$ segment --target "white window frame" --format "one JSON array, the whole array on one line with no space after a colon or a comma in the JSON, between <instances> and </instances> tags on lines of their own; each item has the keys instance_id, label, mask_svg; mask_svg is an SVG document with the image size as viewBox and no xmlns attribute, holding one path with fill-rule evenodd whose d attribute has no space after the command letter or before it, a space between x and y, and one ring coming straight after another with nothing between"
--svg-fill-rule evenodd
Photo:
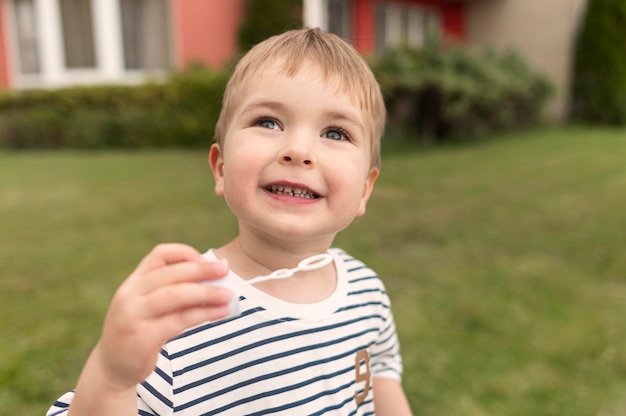
<instances>
[{"instance_id":1,"label":"white window frame","mask_svg":"<svg viewBox=\"0 0 626 416\"><path fill-rule=\"evenodd\" d=\"M12 85L14 89L50 88L109 83L136 84L143 82L148 78L157 79L164 77L167 71L163 69L149 70L125 70L122 36L121 15L119 1L109 0L92 0L92 18L94 34L96 68L66 68L65 64L59 0L35 0L35 13L38 24L38 37L40 72L25 74L20 69L16 31L13 19L15 15L13 0L0 1L0 6L4 6L5 23L9 33L8 48ZM172 9L167 10L172 17ZM173 6L168 2L168 8Z\"/></svg>"},{"instance_id":2,"label":"white window frame","mask_svg":"<svg viewBox=\"0 0 626 416\"><path fill-rule=\"evenodd\" d=\"M423 46L427 39L429 33L434 30L441 31L441 16L430 8L415 4L387 2L381 2L377 5L384 10L384 33L378 33L377 36L383 38L378 41L378 49L398 46L401 44L406 44L413 47L419 47ZM404 21L406 18L406 26Z\"/></svg>"},{"instance_id":3,"label":"white window frame","mask_svg":"<svg viewBox=\"0 0 626 416\"><path fill-rule=\"evenodd\" d=\"M327 30L327 12L328 8L327 4L327 0L304 0L303 7L304 19L304 25L308 27L317 27L325 31Z\"/></svg>"}]
</instances>

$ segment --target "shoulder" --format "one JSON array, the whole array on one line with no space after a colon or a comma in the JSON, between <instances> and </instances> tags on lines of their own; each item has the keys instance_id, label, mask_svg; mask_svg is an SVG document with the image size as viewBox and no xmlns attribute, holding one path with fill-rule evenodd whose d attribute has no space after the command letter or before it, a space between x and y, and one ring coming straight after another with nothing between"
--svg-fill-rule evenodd
<instances>
[{"instance_id":1,"label":"shoulder","mask_svg":"<svg viewBox=\"0 0 626 416\"><path fill-rule=\"evenodd\" d=\"M352 276L363 276L378 279L377 273L360 260L354 257L345 251L339 248L331 248L327 251L334 256L335 264L340 272L345 272Z\"/></svg>"},{"instance_id":2,"label":"shoulder","mask_svg":"<svg viewBox=\"0 0 626 416\"><path fill-rule=\"evenodd\" d=\"M365 264L365 263L341 249L336 247L328 248L328 252L332 255L335 260L335 264L343 270L349 273L356 273L362 270L366 270L368 273L376 275L376 273Z\"/></svg>"},{"instance_id":3,"label":"shoulder","mask_svg":"<svg viewBox=\"0 0 626 416\"><path fill-rule=\"evenodd\" d=\"M354 257L345 251L339 248L332 248L328 250L334 257L338 275L340 279L344 279L348 285L350 294L369 293L374 294L378 293L381 296L386 297L387 295L384 284L376 272L362 261Z\"/></svg>"}]
</instances>

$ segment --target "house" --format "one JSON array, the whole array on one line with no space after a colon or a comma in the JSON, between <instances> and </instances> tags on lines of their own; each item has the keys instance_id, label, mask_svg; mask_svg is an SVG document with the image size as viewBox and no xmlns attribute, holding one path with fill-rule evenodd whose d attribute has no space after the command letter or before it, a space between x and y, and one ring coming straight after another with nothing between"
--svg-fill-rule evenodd
<instances>
[{"instance_id":1,"label":"house","mask_svg":"<svg viewBox=\"0 0 626 416\"><path fill-rule=\"evenodd\" d=\"M212 66L219 66L232 57L236 49L236 32L244 13L243 0L0 0L0 86L16 89L60 87L83 84L106 83L131 83L160 75L172 68L183 68L196 59Z\"/></svg>"},{"instance_id":2,"label":"house","mask_svg":"<svg viewBox=\"0 0 626 416\"><path fill-rule=\"evenodd\" d=\"M0 0L0 88L10 89L49 88L98 83L134 83L161 76L169 70L183 68L196 60L217 68L232 60L237 54L237 31L245 13L245 0ZM557 86L558 94L549 105L548 114L556 120L563 118L567 110L570 64L576 30L587 0L303 0L303 20L306 26L316 26L335 33L352 42L358 50L367 56L402 41L419 47L430 31L437 31L448 41L461 43L473 49L489 48L518 50L532 66L548 75Z\"/></svg>"}]
</instances>

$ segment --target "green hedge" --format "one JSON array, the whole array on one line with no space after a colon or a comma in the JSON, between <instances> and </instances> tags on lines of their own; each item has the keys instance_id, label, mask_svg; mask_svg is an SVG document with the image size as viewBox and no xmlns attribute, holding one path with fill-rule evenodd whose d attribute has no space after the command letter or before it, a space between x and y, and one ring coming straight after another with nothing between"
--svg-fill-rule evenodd
<instances>
[{"instance_id":1,"label":"green hedge","mask_svg":"<svg viewBox=\"0 0 626 416\"><path fill-rule=\"evenodd\" d=\"M517 54L512 52L501 54L490 51L479 55L457 47L442 47L436 42L432 42L419 50L402 47L389 50L372 64L386 96L390 127L400 126L417 128L424 143L429 144L451 138L469 138L531 125L538 121L544 104L553 91L553 87L547 79L531 70Z\"/></svg>"},{"instance_id":2,"label":"green hedge","mask_svg":"<svg viewBox=\"0 0 626 416\"><path fill-rule=\"evenodd\" d=\"M213 71L197 66L172 76L165 82L131 86L109 86L85 87L55 90L38 90L0 95L0 148L31 148L188 147L207 146L212 140L224 89L230 73L223 71ZM552 89L548 81L530 70L516 54L497 55L493 53L478 56L457 48L440 48L433 43L419 51L403 48L392 49L371 64L385 92L391 128L419 128L423 142L430 143L452 137L473 137L535 123Z\"/></svg>"},{"instance_id":3,"label":"green hedge","mask_svg":"<svg viewBox=\"0 0 626 416\"><path fill-rule=\"evenodd\" d=\"M572 116L574 120L587 123L607 125L626 125L626 0L590 0L582 27L577 40L574 60L572 96Z\"/></svg>"},{"instance_id":4,"label":"green hedge","mask_svg":"<svg viewBox=\"0 0 626 416\"><path fill-rule=\"evenodd\" d=\"M163 83L150 83L138 86L105 86L50 90L36 90L0 95L0 148L56 148L60 147L81 148L125 147L187 147L206 146L212 139L221 104L222 95L229 74L195 67L173 76Z\"/></svg>"}]
</instances>

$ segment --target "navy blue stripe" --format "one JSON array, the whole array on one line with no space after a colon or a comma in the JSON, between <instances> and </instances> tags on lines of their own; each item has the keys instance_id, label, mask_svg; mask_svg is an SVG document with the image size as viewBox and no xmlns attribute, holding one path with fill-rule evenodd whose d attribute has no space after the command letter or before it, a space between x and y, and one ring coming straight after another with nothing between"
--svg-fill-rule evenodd
<instances>
[{"instance_id":1,"label":"navy blue stripe","mask_svg":"<svg viewBox=\"0 0 626 416\"><path fill-rule=\"evenodd\" d=\"M297 332L287 333L270 338L265 339L224 353L220 355L196 363L176 371L174 371L174 377L176 377L187 372L222 360L258 347L291 338L323 332L342 327L351 325L357 322L363 321L368 319L379 318L384 321L384 317L380 315L365 315L357 318L331 325L324 326Z\"/></svg>"},{"instance_id":2,"label":"navy blue stripe","mask_svg":"<svg viewBox=\"0 0 626 416\"><path fill-rule=\"evenodd\" d=\"M361 282L370 280L374 280L378 278L378 276L376 275L368 275L362 277L353 279L348 281L349 284L355 284Z\"/></svg>"},{"instance_id":3,"label":"navy blue stripe","mask_svg":"<svg viewBox=\"0 0 626 416\"><path fill-rule=\"evenodd\" d=\"M166 382L170 385L174 384L173 383L172 378L161 369L161 368L158 367L154 370L157 375L158 375Z\"/></svg>"},{"instance_id":4,"label":"navy blue stripe","mask_svg":"<svg viewBox=\"0 0 626 416\"><path fill-rule=\"evenodd\" d=\"M371 355L371 358L377 358L383 356L387 356L392 357L396 355L396 345L391 345L390 347L384 350L383 350Z\"/></svg>"},{"instance_id":5,"label":"navy blue stripe","mask_svg":"<svg viewBox=\"0 0 626 416\"><path fill-rule=\"evenodd\" d=\"M347 354L342 354L341 356L333 357L304 365L293 367L293 370L289 369L264 376L260 376L254 379L248 380L237 385L217 391L180 406L175 409L176 411L186 409L202 402L257 382L276 377L308 367L321 364L355 353L356 349ZM354 370L353 366L348 367L333 373L325 374L288 386L270 391L263 392L256 395L244 398L228 406L223 407L221 411L231 409L235 403L242 404L265 397L283 393L301 388L318 381L329 379L340 376L346 372L350 372Z\"/></svg>"},{"instance_id":6,"label":"navy blue stripe","mask_svg":"<svg viewBox=\"0 0 626 416\"><path fill-rule=\"evenodd\" d=\"M69 404L64 402L56 401L53 405L53 407L57 407L66 409L69 408Z\"/></svg>"},{"instance_id":7,"label":"navy blue stripe","mask_svg":"<svg viewBox=\"0 0 626 416\"><path fill-rule=\"evenodd\" d=\"M226 352L218 356L213 357L209 359L201 361L174 372L174 377L178 376L187 372L231 357L234 355L242 353L264 345L281 341L290 338L322 332L350 325L368 319L376 318L385 319L380 315L369 315L327 326L314 328L292 333L287 333L244 346L237 349ZM179 354L176 356L180 356L183 354Z\"/></svg>"},{"instance_id":8,"label":"navy blue stripe","mask_svg":"<svg viewBox=\"0 0 626 416\"><path fill-rule=\"evenodd\" d=\"M220 378L240 371L244 371L256 365L280 359L306 351L310 351L323 348L335 344L372 332L377 330L370 328L355 334L351 334L341 338L313 345L307 345L288 351L281 352L267 357L262 357L229 369L219 373L217 373L205 378L175 389L174 392L176 394L209 382L214 381ZM351 354L356 352L366 347L367 346L361 346L348 353ZM349 354L342 354L335 357L335 359L347 356ZM327 360L323 360L318 363L328 362ZM310 366L310 364L305 364L304 366Z\"/></svg>"},{"instance_id":9,"label":"navy blue stripe","mask_svg":"<svg viewBox=\"0 0 626 416\"><path fill-rule=\"evenodd\" d=\"M157 415L140 409L138 411L138 415L141 416L159 416Z\"/></svg>"},{"instance_id":10,"label":"navy blue stripe","mask_svg":"<svg viewBox=\"0 0 626 416\"><path fill-rule=\"evenodd\" d=\"M395 326L393 323L393 321L387 318L384 318L383 321L389 323L385 327L381 329L379 338L380 337L386 336L386 338L377 342L377 344L381 344L387 342L390 338L395 336L396 334Z\"/></svg>"},{"instance_id":11,"label":"navy blue stripe","mask_svg":"<svg viewBox=\"0 0 626 416\"><path fill-rule=\"evenodd\" d=\"M364 265L360 265L358 266L353 268L347 269L348 274L349 273L352 273L359 270L368 269L368 267Z\"/></svg>"},{"instance_id":12,"label":"navy blue stripe","mask_svg":"<svg viewBox=\"0 0 626 416\"><path fill-rule=\"evenodd\" d=\"M349 414L351 416L355 415L362 406L365 406L371 404L373 401L373 395L372 393L372 398L364 401L359 405L359 407ZM374 416L375 414L375 412L373 411L369 411L364 413L363 412L362 416Z\"/></svg>"},{"instance_id":13,"label":"navy blue stripe","mask_svg":"<svg viewBox=\"0 0 626 416\"><path fill-rule=\"evenodd\" d=\"M343 307L342 307L336 312L341 312L359 308L371 306L377 306L388 307L387 305L379 301L373 301L371 302L354 304Z\"/></svg>"},{"instance_id":14,"label":"navy blue stripe","mask_svg":"<svg viewBox=\"0 0 626 416\"><path fill-rule=\"evenodd\" d=\"M193 352L206 348L206 347L230 340L237 337L248 334L254 331L275 325L280 324L293 319L277 319L269 321L265 321L255 325L228 334L221 337L209 340L203 343L197 344L191 347L169 355L173 359L175 359Z\"/></svg>"},{"instance_id":15,"label":"navy blue stripe","mask_svg":"<svg viewBox=\"0 0 626 416\"><path fill-rule=\"evenodd\" d=\"M60 402L56 401L58 402L55 402L54 406L59 407L63 407L63 409L50 414L49 416L57 416L62 414L68 411L69 407L69 404L64 403Z\"/></svg>"},{"instance_id":16,"label":"navy blue stripe","mask_svg":"<svg viewBox=\"0 0 626 416\"><path fill-rule=\"evenodd\" d=\"M353 382L351 382L332 390L328 390L324 392L321 392L314 396L295 402L272 408L264 409L258 412L249 414L246 416L258 416L280 411L299 406L329 394L334 394L353 384ZM215 409L211 412L203 414L203 416L212 416L239 406L267 396L277 394L276 389L275 391L263 393L258 395L239 400L221 408Z\"/></svg>"},{"instance_id":17,"label":"navy blue stripe","mask_svg":"<svg viewBox=\"0 0 626 416\"><path fill-rule=\"evenodd\" d=\"M390 340L394 340L395 341L394 337L395 337L395 333L394 331L390 331L389 335L385 339L377 341L376 344L377 346L381 346L386 344L389 343ZM381 331L381 333L379 336L379 337L383 335L384 331ZM392 344L395 345L395 342Z\"/></svg>"},{"instance_id":18,"label":"navy blue stripe","mask_svg":"<svg viewBox=\"0 0 626 416\"><path fill-rule=\"evenodd\" d=\"M373 288L375 289L365 289L357 291L354 291L348 292L348 296L358 295L366 293L379 293L384 294L386 293L382 290L378 288Z\"/></svg>"},{"instance_id":19,"label":"navy blue stripe","mask_svg":"<svg viewBox=\"0 0 626 416\"><path fill-rule=\"evenodd\" d=\"M254 307L246 310L236 317L231 318L214 322L210 322L206 324L190 329L186 331L171 340L176 340L184 338L204 331L209 328L214 328L225 324L235 319L246 317L255 313L260 312L266 310L261 307ZM241 296L240 301L245 299L245 297Z\"/></svg>"},{"instance_id":20,"label":"navy blue stripe","mask_svg":"<svg viewBox=\"0 0 626 416\"><path fill-rule=\"evenodd\" d=\"M250 414L249 416L265 415L265 414L284 410L300 406L326 396L335 394L342 390L354 385L354 380L350 382L336 388L324 391L317 394L301 400L272 408L270 409L265 409L259 412ZM347 403L353 400L353 398L349 398L351 399L347 399L342 403L338 405L342 407Z\"/></svg>"},{"instance_id":21,"label":"navy blue stripe","mask_svg":"<svg viewBox=\"0 0 626 416\"><path fill-rule=\"evenodd\" d=\"M173 406L173 403L168 399L164 396L151 385L146 381L140 384L147 390L156 398L164 404L170 408L174 407Z\"/></svg>"},{"instance_id":22,"label":"navy blue stripe","mask_svg":"<svg viewBox=\"0 0 626 416\"><path fill-rule=\"evenodd\" d=\"M339 409L355 399L351 398L344 400L344 402L336 405L327 407L315 413L310 414L313 416L323 415L331 411ZM351 416L356 415L360 407L370 404L374 399L368 399L359 404L358 408L349 413L347 416ZM374 412L368 412L362 415L363 416L370 415L374 415Z\"/></svg>"}]
</instances>

